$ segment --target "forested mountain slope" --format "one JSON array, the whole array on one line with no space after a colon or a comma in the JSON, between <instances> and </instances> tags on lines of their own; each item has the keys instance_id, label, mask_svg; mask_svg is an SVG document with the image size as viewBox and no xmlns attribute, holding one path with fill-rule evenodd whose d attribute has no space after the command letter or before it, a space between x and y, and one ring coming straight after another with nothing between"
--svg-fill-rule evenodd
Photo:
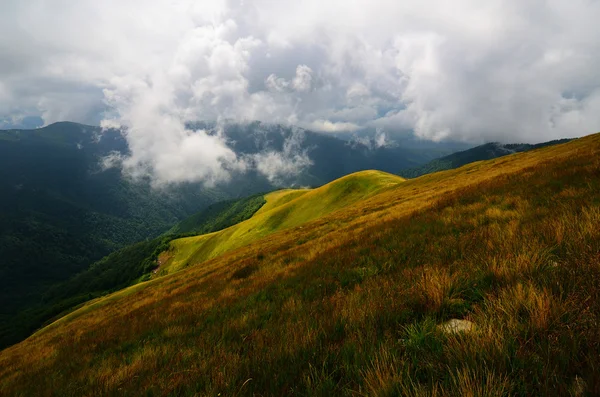
<instances>
[{"instance_id":1,"label":"forested mountain slope","mask_svg":"<svg viewBox=\"0 0 600 397\"><path fill-rule=\"evenodd\" d=\"M28 306L26 310L19 312L9 326L18 331L17 324L30 324L37 327L54 317L63 315L85 302L148 279L157 271L159 254L168 248L171 241L182 236L215 232L250 218L266 201L262 194L236 200L228 200L211 205L202 211L187 218L167 232L156 238L139 242L120 249L94 263L88 268L65 281L50 287L38 302ZM29 335L20 330L23 339Z\"/></svg>"},{"instance_id":2,"label":"forested mountain slope","mask_svg":"<svg viewBox=\"0 0 600 397\"><path fill-rule=\"evenodd\" d=\"M229 196L227 192L195 186L183 186L166 194L153 190L148 183L134 183L124 178L118 169L103 170L99 163L102 157L113 151L126 152L126 144L116 130L100 134L100 129L72 123L58 123L41 129L0 131L0 346L18 339L23 330L37 326L32 324L18 324L13 316L38 302L49 287L63 281L86 268L93 262L123 246L157 236L179 221L212 203Z\"/></svg>"}]
</instances>

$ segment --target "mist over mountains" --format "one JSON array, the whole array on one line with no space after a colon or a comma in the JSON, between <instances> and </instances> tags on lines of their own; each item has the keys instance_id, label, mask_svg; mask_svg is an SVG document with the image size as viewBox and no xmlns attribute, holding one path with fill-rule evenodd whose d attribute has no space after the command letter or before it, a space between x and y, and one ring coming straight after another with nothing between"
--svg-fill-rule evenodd
<instances>
[{"instance_id":1,"label":"mist over mountains","mask_svg":"<svg viewBox=\"0 0 600 397\"><path fill-rule=\"evenodd\" d=\"M484 3L462 0L450 4L440 0L421 1L357 0L350 5L341 0L290 2L220 0L204 1L180 0L174 3L157 0L55 2L4 0L0 20L0 47L3 51L0 73L0 125L15 125L29 117L40 117L45 125L65 119L91 124L116 123L144 133L144 137L159 145L165 131L177 138L184 120L261 120L334 133L379 127L396 134L409 130L426 139L452 139L472 141L536 142L591 133L598 127L600 103L598 62L599 52L598 2L553 0L544 2L494 1Z\"/></svg>"}]
</instances>

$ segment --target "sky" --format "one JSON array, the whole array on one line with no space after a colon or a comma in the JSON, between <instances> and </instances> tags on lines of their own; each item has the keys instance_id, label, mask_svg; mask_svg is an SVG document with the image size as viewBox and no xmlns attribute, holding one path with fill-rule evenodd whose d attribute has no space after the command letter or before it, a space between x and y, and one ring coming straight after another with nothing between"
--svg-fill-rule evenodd
<instances>
[{"instance_id":1,"label":"sky","mask_svg":"<svg viewBox=\"0 0 600 397\"><path fill-rule=\"evenodd\" d=\"M127 127L127 138L134 154L129 166L181 162L178 166L207 168L218 178L222 161L244 168L221 137L187 131L184 123L191 120L279 122L322 132L354 132L366 129L383 131L390 136L412 134L421 139L466 141L539 142L558 138L580 136L600 131L600 0L305 0L301 1L273 0L0 0L0 128L39 116L44 124L67 120L90 124ZM200 152L205 160L194 160Z\"/></svg>"}]
</instances>

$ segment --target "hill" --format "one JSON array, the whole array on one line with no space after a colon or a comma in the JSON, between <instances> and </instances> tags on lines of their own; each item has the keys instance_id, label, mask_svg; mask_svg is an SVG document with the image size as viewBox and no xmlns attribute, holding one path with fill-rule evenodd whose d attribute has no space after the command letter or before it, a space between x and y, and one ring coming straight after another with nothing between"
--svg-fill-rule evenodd
<instances>
[{"instance_id":1,"label":"hill","mask_svg":"<svg viewBox=\"0 0 600 397\"><path fill-rule=\"evenodd\" d=\"M197 213L187 218L176 225L169 231L169 234L205 234L223 229L241 222L249 218L261 208L266 202L265 198L263 194L260 194L240 199L223 201L216 203Z\"/></svg>"},{"instance_id":2,"label":"hill","mask_svg":"<svg viewBox=\"0 0 600 397\"><path fill-rule=\"evenodd\" d=\"M142 243L105 263L117 264L116 258L145 256L162 243L153 239L177 225L171 232L177 234L196 234L225 228L252 214L261 204L261 198L223 210L229 204L221 203L182 223L178 223L210 205L220 201L272 190L278 186L319 186L352 171L376 167L395 171L404 167L421 164L446 151L442 145L419 149L408 149L397 146L374 148L362 143L350 143L334 138L294 128L258 123L225 125L223 134L239 156L250 158L266 153L301 154L310 159L306 168L294 173L271 173L267 163L267 175L256 170L232 176L231 183L208 188L198 183L172 186L158 190L151 188L149 181L132 182L116 168L104 169L100 161L111 152L128 153L127 143L118 131L66 122L32 130L0 130L0 310L0 348L20 340L37 328L42 321L59 313L88 296L92 297L99 293L95 287L90 290L89 285L124 286L148 266L125 262L121 276L107 276L106 266L102 265L104 277L91 284L87 282L77 288L71 280L65 291L78 291L77 296L60 293L61 300L56 303L53 292L65 287L66 281L83 272L88 276L98 272L98 267L86 273L91 264L111 253L131 244ZM215 126L203 125L215 133ZM194 228L195 223L203 225L203 229ZM117 284L106 283L113 279Z\"/></svg>"},{"instance_id":3,"label":"hill","mask_svg":"<svg viewBox=\"0 0 600 397\"><path fill-rule=\"evenodd\" d=\"M223 250L227 247L227 238L236 233L230 233L237 229L248 230L247 224L256 225L265 220L272 225L273 213L280 213L284 216L292 212L296 215L295 224L302 224L302 214L307 220L309 216L305 211L291 211L288 207L282 211L273 211L309 191L288 189L274 192L264 195L256 195L241 199L224 201L211 205L206 209L185 219L162 236L125 247L109 255L67 281L52 287L45 293L41 302L20 313L16 318L19 323L27 321L33 323L36 318L38 324L53 317L65 314L87 301L149 279L157 272L157 263L161 263L161 275L172 269L172 262L186 261L187 258L175 258L168 263L158 258L160 252L170 250L162 256L178 256L180 252L174 255L173 246L181 247L184 241L192 242L192 246L198 251L204 237L183 239L182 236L218 232L236 223L235 227L222 233ZM312 218L318 213L330 212L386 186L386 182L395 182L402 179L384 173L369 171L347 177L328 186L316 190L311 199L303 203L304 209L312 207ZM242 245L260 237L251 233L244 233L246 238L229 242L231 246ZM316 201L328 195L329 204L321 206L320 211L315 211ZM337 196L344 192L344 200L337 200L335 194L327 193L337 189ZM237 224L251 218L256 213L256 218L241 225ZM260 215L264 212L269 213L267 217ZM196 261L198 257L197 251L193 257ZM278 229L286 228L283 223Z\"/></svg>"},{"instance_id":4,"label":"hill","mask_svg":"<svg viewBox=\"0 0 600 397\"><path fill-rule=\"evenodd\" d=\"M26 323L39 326L45 321L57 316L61 316L87 301L110 293L148 279L156 272L158 255L169 247L171 241L181 236L215 232L227 227L234 223L241 222L251 217L266 201L262 195L257 195L237 200L228 200L211 205L204 210L187 218L161 236L127 246L106 256L75 276L48 289L38 303L31 305L16 316L16 323Z\"/></svg>"},{"instance_id":5,"label":"hill","mask_svg":"<svg viewBox=\"0 0 600 397\"><path fill-rule=\"evenodd\" d=\"M482 145L462 151L456 152L446 156L435 159L426 164L421 166L400 171L399 174L408 178L413 178L430 173L457 168L473 162L493 159L511 154L523 152L540 148L568 142L570 139L562 139L536 144L502 144L495 142Z\"/></svg>"},{"instance_id":6,"label":"hill","mask_svg":"<svg viewBox=\"0 0 600 397\"><path fill-rule=\"evenodd\" d=\"M219 232L174 240L171 244L170 249L162 255L159 274L164 275L194 264L203 262L233 249L242 247L276 232L298 226L349 206L384 190L392 188L404 180L399 177L378 171L362 171L339 179L316 189L290 190L279 191L265 195L266 203L256 214L249 219Z\"/></svg>"},{"instance_id":7,"label":"hill","mask_svg":"<svg viewBox=\"0 0 600 397\"><path fill-rule=\"evenodd\" d=\"M3 395L79 395L83 394L156 395L290 395L563 395L600 392L600 342L596 325L600 318L600 227L600 134L568 143L482 162L398 183L296 226L293 211L306 209L301 200L312 192L296 192L285 205L289 192L272 197L250 220L295 203L284 221L290 226L217 256L91 302L50 325L23 342L0 352L0 390ZM451 318L470 321L468 331L450 333L444 323Z\"/></svg>"}]
</instances>

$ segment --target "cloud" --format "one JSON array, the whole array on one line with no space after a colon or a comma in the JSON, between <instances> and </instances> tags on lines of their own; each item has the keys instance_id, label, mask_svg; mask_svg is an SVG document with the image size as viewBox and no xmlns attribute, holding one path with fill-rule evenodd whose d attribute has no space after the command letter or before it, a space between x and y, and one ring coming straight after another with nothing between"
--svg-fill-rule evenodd
<instances>
[{"instance_id":1,"label":"cloud","mask_svg":"<svg viewBox=\"0 0 600 397\"><path fill-rule=\"evenodd\" d=\"M265 81L265 85L269 91L281 93L281 92L290 91L305 92L310 91L312 83L312 76L313 72L311 68L305 65L299 65L296 70L296 74L292 80L288 81L283 78L278 77L274 74L269 75Z\"/></svg>"},{"instance_id":2,"label":"cloud","mask_svg":"<svg viewBox=\"0 0 600 397\"><path fill-rule=\"evenodd\" d=\"M314 163L310 159L306 150L301 147L304 140L304 133L302 129L293 128L291 134L285 139L282 151L267 150L251 155L250 159L253 163L257 171L266 177L272 183L276 185L284 185L304 171Z\"/></svg>"},{"instance_id":3,"label":"cloud","mask_svg":"<svg viewBox=\"0 0 600 397\"><path fill-rule=\"evenodd\" d=\"M388 147L393 146L395 143L389 141L387 135L383 129L377 128L373 136L372 137L364 136L353 135L351 140L349 141L350 145L355 146L358 144L365 147L370 150Z\"/></svg>"},{"instance_id":4,"label":"cloud","mask_svg":"<svg viewBox=\"0 0 600 397\"><path fill-rule=\"evenodd\" d=\"M307 123L308 128L318 131L327 132L350 132L358 130L360 126L356 124L348 122L332 122L328 120L321 119L310 122L308 125Z\"/></svg>"},{"instance_id":5,"label":"cloud","mask_svg":"<svg viewBox=\"0 0 600 397\"><path fill-rule=\"evenodd\" d=\"M123 163L132 174L151 175L159 181L201 180L211 184L227 180L232 173L250 166L232 152L222 135L189 131L184 127L187 120L228 120L285 123L326 132L355 131L365 128L386 130L388 138L411 131L419 137L432 140L495 141L538 141L583 135L600 130L600 24L600 2L584 0L558 0L422 1L358 0L300 1L240 0L204 1L182 0L80 1L4 0L0 17L0 121L40 115L46 124L60 119L125 126L132 153ZM265 170L286 168L278 160L295 162L293 155L264 153Z\"/></svg>"},{"instance_id":6,"label":"cloud","mask_svg":"<svg viewBox=\"0 0 600 397\"><path fill-rule=\"evenodd\" d=\"M296 70L296 75L292 81L292 86L296 91L301 92L305 92L311 90L312 78L312 74L313 72L311 68L305 65L299 65Z\"/></svg>"}]
</instances>

